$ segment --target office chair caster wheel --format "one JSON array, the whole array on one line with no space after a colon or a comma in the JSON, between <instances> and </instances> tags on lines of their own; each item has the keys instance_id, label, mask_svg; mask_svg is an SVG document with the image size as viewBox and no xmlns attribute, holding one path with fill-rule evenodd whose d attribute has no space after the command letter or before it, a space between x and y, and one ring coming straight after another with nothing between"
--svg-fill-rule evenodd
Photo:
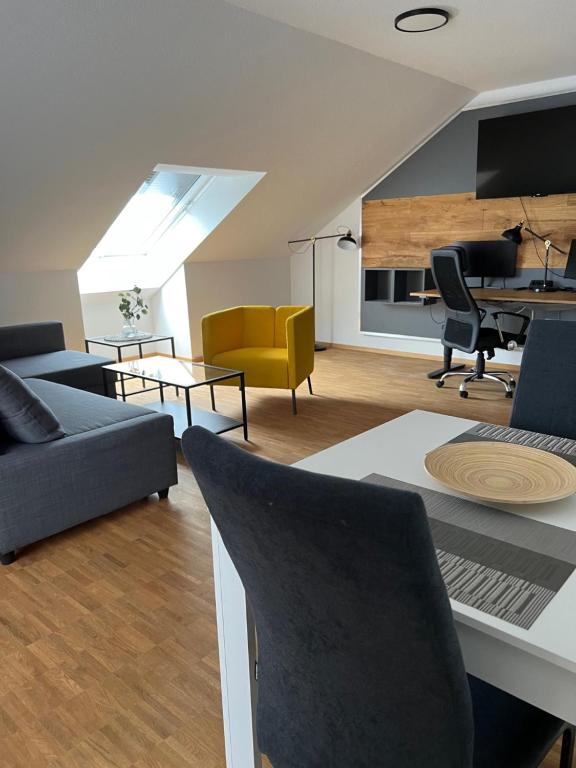
<instances>
[{"instance_id":1,"label":"office chair caster wheel","mask_svg":"<svg viewBox=\"0 0 576 768\"><path fill-rule=\"evenodd\" d=\"M510 399L513 397L513 392L511 391L506 391L505 396Z\"/></svg>"},{"instance_id":2,"label":"office chair caster wheel","mask_svg":"<svg viewBox=\"0 0 576 768\"><path fill-rule=\"evenodd\" d=\"M441 380L438 380L436 383L436 387L438 388L442 388L444 386L445 382Z\"/></svg>"},{"instance_id":3,"label":"office chair caster wheel","mask_svg":"<svg viewBox=\"0 0 576 768\"><path fill-rule=\"evenodd\" d=\"M461 390L459 393L460 397L465 399L468 398L469 393L466 391Z\"/></svg>"}]
</instances>

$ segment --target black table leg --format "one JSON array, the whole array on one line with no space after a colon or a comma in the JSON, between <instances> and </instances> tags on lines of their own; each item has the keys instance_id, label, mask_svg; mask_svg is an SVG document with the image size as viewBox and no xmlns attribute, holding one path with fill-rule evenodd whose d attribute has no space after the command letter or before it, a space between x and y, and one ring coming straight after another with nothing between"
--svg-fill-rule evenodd
<instances>
[{"instance_id":1,"label":"black table leg","mask_svg":"<svg viewBox=\"0 0 576 768\"><path fill-rule=\"evenodd\" d=\"M89 343L86 339L85 341L85 349L86 353L89 353Z\"/></svg>"},{"instance_id":2,"label":"black table leg","mask_svg":"<svg viewBox=\"0 0 576 768\"><path fill-rule=\"evenodd\" d=\"M451 371L455 371L463 369L466 365L462 364L451 366L452 356L452 348L444 346L443 362L444 362L443 368L432 371L427 374L428 379L438 379L444 374Z\"/></svg>"},{"instance_id":3,"label":"black table leg","mask_svg":"<svg viewBox=\"0 0 576 768\"><path fill-rule=\"evenodd\" d=\"M213 411L217 410L216 409L214 387L215 386L211 385L210 386L211 406Z\"/></svg>"},{"instance_id":4,"label":"black table leg","mask_svg":"<svg viewBox=\"0 0 576 768\"><path fill-rule=\"evenodd\" d=\"M125 387L124 374L120 373L121 392L123 401L125 402L126 400L126 394Z\"/></svg>"},{"instance_id":5,"label":"black table leg","mask_svg":"<svg viewBox=\"0 0 576 768\"><path fill-rule=\"evenodd\" d=\"M170 337L171 348L172 354L172 358L176 358L175 349L174 337ZM179 397L179 387L175 387L176 396Z\"/></svg>"},{"instance_id":6,"label":"black table leg","mask_svg":"<svg viewBox=\"0 0 576 768\"><path fill-rule=\"evenodd\" d=\"M243 422L243 427L244 439L248 442L248 436L247 413L245 393L245 377L243 372L240 376L240 385L242 406Z\"/></svg>"},{"instance_id":7,"label":"black table leg","mask_svg":"<svg viewBox=\"0 0 576 768\"><path fill-rule=\"evenodd\" d=\"M159 387L160 397L161 403L164 403L165 399L164 398L164 391L163 384L161 383L159 383Z\"/></svg>"},{"instance_id":8,"label":"black table leg","mask_svg":"<svg viewBox=\"0 0 576 768\"><path fill-rule=\"evenodd\" d=\"M140 343L138 344L139 354L139 358L140 360L143 359L143 351L142 344ZM141 382L143 387L145 387L145 379L143 378L142 377Z\"/></svg>"},{"instance_id":9,"label":"black table leg","mask_svg":"<svg viewBox=\"0 0 576 768\"><path fill-rule=\"evenodd\" d=\"M102 368L103 379L104 391L104 395L109 398L109 389L108 384L107 371Z\"/></svg>"},{"instance_id":10,"label":"black table leg","mask_svg":"<svg viewBox=\"0 0 576 768\"><path fill-rule=\"evenodd\" d=\"M189 427L192 426L192 416L190 400L190 392L189 388L185 388L186 411L187 417L187 422Z\"/></svg>"}]
</instances>

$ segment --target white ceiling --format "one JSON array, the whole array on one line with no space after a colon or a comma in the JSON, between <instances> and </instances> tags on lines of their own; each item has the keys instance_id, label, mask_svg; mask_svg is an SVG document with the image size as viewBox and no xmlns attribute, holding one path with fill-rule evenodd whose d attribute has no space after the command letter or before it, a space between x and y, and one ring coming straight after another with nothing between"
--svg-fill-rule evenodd
<instances>
[{"instance_id":1,"label":"white ceiling","mask_svg":"<svg viewBox=\"0 0 576 768\"><path fill-rule=\"evenodd\" d=\"M394 29L393 20L400 12L424 6L428 3L408 0L230 0L234 4L268 17L449 80L479 91L576 74L576 55L574 47L574 31L576 27L576 0L455 0L438 6L453 12L454 17L446 27L426 34L403 34Z\"/></svg>"},{"instance_id":2,"label":"white ceiling","mask_svg":"<svg viewBox=\"0 0 576 768\"><path fill-rule=\"evenodd\" d=\"M199 261L276 257L287 254L286 240L319 230L474 95L465 88L248 12L220 0L3 0L0 30L0 272L79 268L142 181L158 163L264 172L266 176L189 257Z\"/></svg>"}]
</instances>

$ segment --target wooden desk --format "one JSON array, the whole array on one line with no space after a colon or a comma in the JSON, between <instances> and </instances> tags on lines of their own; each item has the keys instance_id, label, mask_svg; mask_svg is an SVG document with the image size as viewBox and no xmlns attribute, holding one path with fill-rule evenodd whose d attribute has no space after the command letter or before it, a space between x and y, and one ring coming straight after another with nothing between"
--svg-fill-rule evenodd
<instances>
[{"instance_id":1,"label":"wooden desk","mask_svg":"<svg viewBox=\"0 0 576 768\"><path fill-rule=\"evenodd\" d=\"M497 687L569 722L576 721L576 570L529 630L524 629L455 600L451 601L456 627L468 672ZM261 768L262 762L256 743L254 722L256 694L255 667L255 631L242 585L216 527L212 523L212 533L226 756L226 767L231 768ZM359 479L375 473L447 494L457 495L439 484L424 470L424 456L430 451L474 426L476 422L423 411L414 411L307 458L295 465L303 469L339 477ZM540 505L503 505L503 509L528 518L576 532L576 495L564 500Z\"/></svg>"},{"instance_id":2,"label":"wooden desk","mask_svg":"<svg viewBox=\"0 0 576 768\"><path fill-rule=\"evenodd\" d=\"M560 305L574 306L576 309L576 292L562 291L540 293L528 290L489 288L472 288L471 292L474 299L480 302L484 301L510 303ZM417 292L412 292L410 296L419 298L440 299L440 292L436 289L430 289Z\"/></svg>"}]
</instances>

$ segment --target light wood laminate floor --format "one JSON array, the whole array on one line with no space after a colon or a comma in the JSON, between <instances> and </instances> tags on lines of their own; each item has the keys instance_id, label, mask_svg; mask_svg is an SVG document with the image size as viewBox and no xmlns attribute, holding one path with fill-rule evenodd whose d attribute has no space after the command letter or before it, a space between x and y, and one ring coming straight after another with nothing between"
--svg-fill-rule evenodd
<instances>
[{"instance_id":1,"label":"light wood laminate floor","mask_svg":"<svg viewBox=\"0 0 576 768\"><path fill-rule=\"evenodd\" d=\"M222 768L224 761L208 515L191 474L181 462L180 483L165 502L149 499L25 549L13 566L0 568L0 767L5 768ZM250 441L248 450L287 464L416 408L507 424L511 403L492 384L472 387L469 400L460 399L452 383L440 391L424 376L434 362L359 352L329 350L317 355L313 397L302 386L297 417L291 415L289 391L248 390ZM220 388L216 400L224 413L239 413L238 391ZM197 390L192 396L195 403L209 407L208 390ZM240 431L225 438L244 445ZM138 395L131 401L145 403L149 395ZM557 759L549 758L545 768L557 766Z\"/></svg>"}]
</instances>

